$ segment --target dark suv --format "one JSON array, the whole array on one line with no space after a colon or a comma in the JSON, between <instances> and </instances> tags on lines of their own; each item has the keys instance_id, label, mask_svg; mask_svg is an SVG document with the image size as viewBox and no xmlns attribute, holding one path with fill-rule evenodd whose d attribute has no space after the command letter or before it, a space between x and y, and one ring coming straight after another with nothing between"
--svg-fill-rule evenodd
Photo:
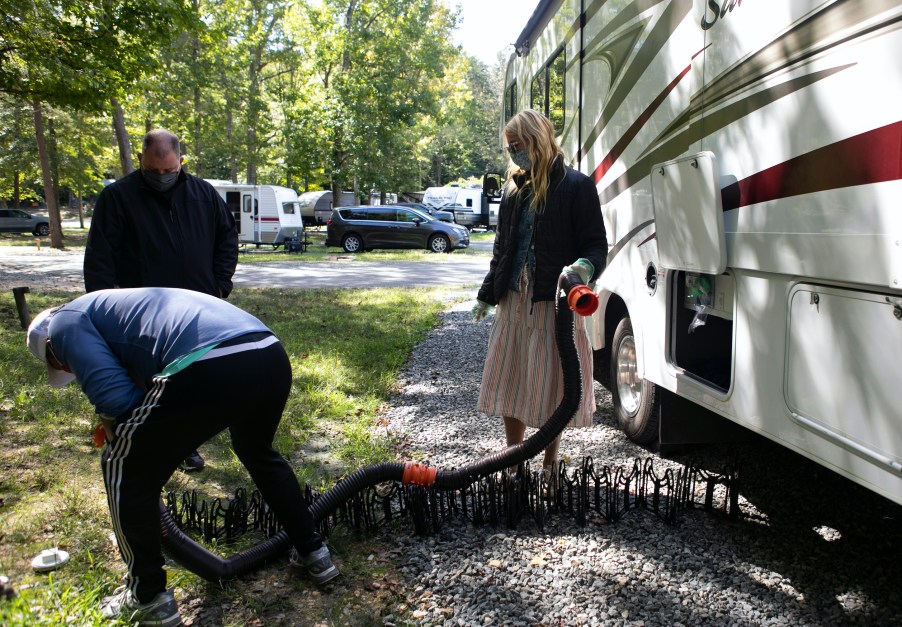
<instances>
[{"instance_id":1,"label":"dark suv","mask_svg":"<svg viewBox=\"0 0 902 627\"><path fill-rule=\"evenodd\" d=\"M36 236L44 236L48 235L50 231L48 218L38 216L34 216L24 211L17 209L0 209L0 232L18 232L31 233Z\"/></svg>"},{"instance_id":2,"label":"dark suv","mask_svg":"<svg viewBox=\"0 0 902 627\"><path fill-rule=\"evenodd\" d=\"M429 215L441 221L451 223L455 222L453 213L437 209L423 203L397 203L397 206L412 208Z\"/></svg>"},{"instance_id":3,"label":"dark suv","mask_svg":"<svg viewBox=\"0 0 902 627\"><path fill-rule=\"evenodd\" d=\"M434 252L448 252L469 246L469 233L464 227L439 221L413 208L393 206L370 206L342 207L333 210L331 218L327 223L327 233L326 246L341 247L347 252L358 252L381 248L425 248Z\"/></svg>"}]
</instances>

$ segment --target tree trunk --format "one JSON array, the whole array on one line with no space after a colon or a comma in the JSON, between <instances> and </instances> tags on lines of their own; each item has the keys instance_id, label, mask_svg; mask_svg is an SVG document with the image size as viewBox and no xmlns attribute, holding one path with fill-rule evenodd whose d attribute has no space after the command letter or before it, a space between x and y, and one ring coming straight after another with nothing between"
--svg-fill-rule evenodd
<instances>
[{"instance_id":1,"label":"tree trunk","mask_svg":"<svg viewBox=\"0 0 902 627\"><path fill-rule=\"evenodd\" d=\"M83 229L85 228L84 221L83 200L83 196L81 191L81 187L79 185L77 192L77 203L80 228Z\"/></svg>"},{"instance_id":2,"label":"tree trunk","mask_svg":"<svg viewBox=\"0 0 902 627\"><path fill-rule=\"evenodd\" d=\"M235 151L233 137L233 117L230 105L227 109L227 116L226 125L229 155L230 179L232 183L237 183L237 161L235 155Z\"/></svg>"},{"instance_id":3,"label":"tree trunk","mask_svg":"<svg viewBox=\"0 0 902 627\"><path fill-rule=\"evenodd\" d=\"M200 43L199 38L195 36L192 43L193 92L194 110L194 130L193 147L194 175L203 179L201 140L202 119L201 112L201 98L199 62L200 52ZM198 0L194 0L193 4L194 14L200 19L202 17Z\"/></svg>"},{"instance_id":4,"label":"tree trunk","mask_svg":"<svg viewBox=\"0 0 902 627\"><path fill-rule=\"evenodd\" d=\"M50 161L45 140L42 107L41 102L36 100L32 102L33 107L35 131L43 178L45 197L49 217L51 241L51 247L59 249L63 248L60 214L51 172Z\"/></svg>"},{"instance_id":5,"label":"tree trunk","mask_svg":"<svg viewBox=\"0 0 902 627\"><path fill-rule=\"evenodd\" d=\"M14 175L14 184L13 207L19 208L21 204L21 197L20 180L21 172L15 170Z\"/></svg>"},{"instance_id":6,"label":"tree trunk","mask_svg":"<svg viewBox=\"0 0 902 627\"><path fill-rule=\"evenodd\" d=\"M54 121L52 117L46 117L47 146L54 192L57 194L56 199L58 204L60 187L59 184L59 161Z\"/></svg>"},{"instance_id":7,"label":"tree trunk","mask_svg":"<svg viewBox=\"0 0 902 627\"><path fill-rule=\"evenodd\" d=\"M124 114L121 106L117 99L112 98L111 103L113 110L113 126L119 150L120 164L123 176L131 173L134 169L131 153L130 141L127 130L125 126Z\"/></svg>"}]
</instances>

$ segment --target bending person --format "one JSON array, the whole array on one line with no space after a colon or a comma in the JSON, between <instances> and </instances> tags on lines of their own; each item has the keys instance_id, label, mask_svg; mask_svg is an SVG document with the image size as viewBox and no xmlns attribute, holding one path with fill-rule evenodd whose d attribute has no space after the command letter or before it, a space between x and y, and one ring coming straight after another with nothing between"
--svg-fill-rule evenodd
<instances>
[{"instance_id":1,"label":"bending person","mask_svg":"<svg viewBox=\"0 0 902 627\"><path fill-rule=\"evenodd\" d=\"M596 279L605 266L607 242L597 191L591 179L567 166L550 120L531 109L517 113L504 128L504 137L510 161L490 268L478 293L473 315L478 322L497 304L497 312L493 321L477 409L487 415L503 417L508 446L523 442L526 427L541 427L563 397L563 375L554 334L556 288L559 275L567 264L588 284ZM569 427L590 427L596 406L591 375L583 377L581 405ZM576 344L584 373L592 373L592 349L582 316L575 317ZM554 473L560 437L545 449L543 467L548 477Z\"/></svg>"},{"instance_id":2,"label":"bending person","mask_svg":"<svg viewBox=\"0 0 902 627\"><path fill-rule=\"evenodd\" d=\"M76 379L103 421L108 441L100 460L114 532L127 572L124 584L102 602L102 612L108 617L139 615L143 624L178 625L181 618L171 590L166 589L159 506L161 490L186 454L224 429L229 429L233 449L291 539L311 579L323 584L339 574L319 535L291 466L271 446L292 384L291 365L282 345L269 329L255 317L213 296L176 288L134 288L92 292L62 306L39 313L28 328L27 348L46 364L50 384L59 388ZM247 393L230 393L238 383Z\"/></svg>"}]
</instances>

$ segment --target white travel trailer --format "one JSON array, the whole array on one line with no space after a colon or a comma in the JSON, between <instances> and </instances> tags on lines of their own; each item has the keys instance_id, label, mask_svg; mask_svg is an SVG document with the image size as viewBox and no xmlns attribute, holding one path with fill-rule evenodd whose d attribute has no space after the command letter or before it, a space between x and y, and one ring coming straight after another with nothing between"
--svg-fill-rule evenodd
<instances>
[{"instance_id":1,"label":"white travel trailer","mask_svg":"<svg viewBox=\"0 0 902 627\"><path fill-rule=\"evenodd\" d=\"M434 209L451 212L456 223L469 228L478 227L494 228L497 224L498 209L500 204L500 195L499 176L488 174L484 178L484 186L462 187L455 185L440 187L430 187L425 190L422 202Z\"/></svg>"},{"instance_id":2,"label":"white travel trailer","mask_svg":"<svg viewBox=\"0 0 902 627\"><path fill-rule=\"evenodd\" d=\"M238 184L220 180L208 180L225 201L227 206L234 216L239 229L239 244L269 244L277 246L294 236L296 232L303 231L303 223L296 191L280 186Z\"/></svg>"},{"instance_id":3,"label":"white travel trailer","mask_svg":"<svg viewBox=\"0 0 902 627\"><path fill-rule=\"evenodd\" d=\"M550 115L570 163L596 181L608 236L608 266L596 285L601 304L592 324L600 379L611 389L620 424L634 440L678 439L694 425L677 407L704 408L782 444L896 502L902 503L902 213L902 28L902 0L785 0L779 3L732 0L542 0L519 37L506 72L504 122L517 111L531 106Z\"/></svg>"},{"instance_id":4,"label":"white travel trailer","mask_svg":"<svg viewBox=\"0 0 902 627\"><path fill-rule=\"evenodd\" d=\"M334 207L332 191L315 191L302 193L299 197L299 201L304 224L308 226L323 225L328 221ZM342 197L338 206L352 206L357 204L356 199L353 192L342 192Z\"/></svg>"}]
</instances>

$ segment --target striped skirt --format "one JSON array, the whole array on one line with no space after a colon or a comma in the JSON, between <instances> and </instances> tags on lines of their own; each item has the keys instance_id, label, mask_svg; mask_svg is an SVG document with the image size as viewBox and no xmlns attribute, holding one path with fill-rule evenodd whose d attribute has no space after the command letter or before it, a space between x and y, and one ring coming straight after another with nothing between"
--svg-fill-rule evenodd
<instances>
[{"instance_id":1,"label":"striped skirt","mask_svg":"<svg viewBox=\"0 0 902 627\"><path fill-rule=\"evenodd\" d=\"M499 302L490 334L477 410L491 416L500 416L516 418L528 426L537 428L542 426L557 408L563 396L563 375L555 339L555 301L531 302L533 290L529 280L528 268L524 268L519 281L520 292L509 291ZM582 398L579 410L567 427L589 427L596 407L593 385L593 353L583 317L574 315L574 330L577 349L583 369L582 386Z\"/></svg>"}]
</instances>

